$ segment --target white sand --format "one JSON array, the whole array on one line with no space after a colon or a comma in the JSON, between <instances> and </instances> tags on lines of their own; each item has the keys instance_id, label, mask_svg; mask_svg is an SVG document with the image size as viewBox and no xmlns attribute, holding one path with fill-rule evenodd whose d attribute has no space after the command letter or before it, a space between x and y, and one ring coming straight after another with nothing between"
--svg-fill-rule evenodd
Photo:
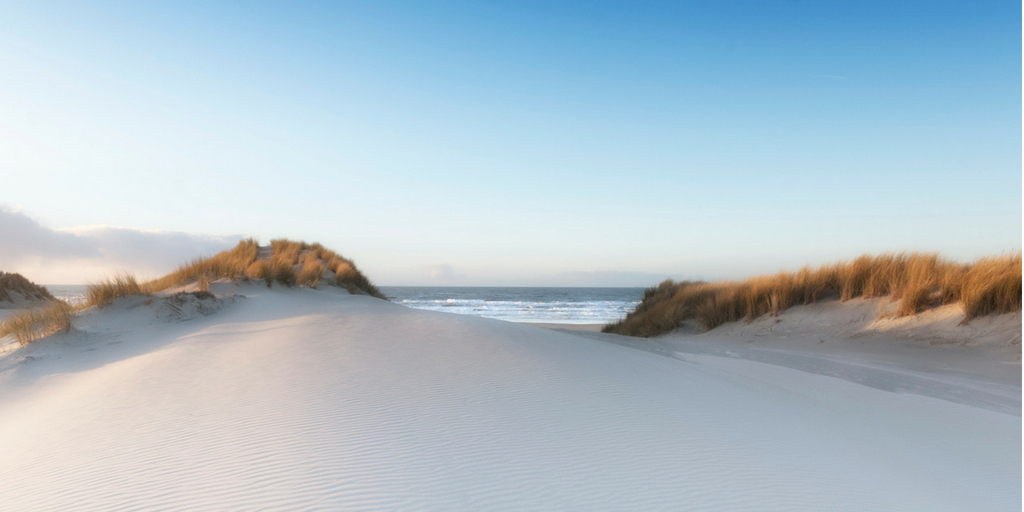
<instances>
[{"instance_id":1,"label":"white sand","mask_svg":"<svg viewBox=\"0 0 1024 512\"><path fill-rule=\"evenodd\" d=\"M962 308L957 305L944 306L912 317L879 319L879 312L896 305L885 299L855 299L842 303L835 301L791 308L777 317L765 316L753 322L729 323L707 332L688 326L661 337L646 340L596 334L592 337L673 357L690 354L706 354L757 361L840 378L889 391L919 394L1021 415L1021 313L980 317L964 324Z\"/></svg>"},{"instance_id":2,"label":"white sand","mask_svg":"<svg viewBox=\"0 0 1024 512\"><path fill-rule=\"evenodd\" d=\"M1019 510L1021 501L1021 414L918 394L900 393L774 364L697 353L659 355L571 333L472 317L415 310L338 291L285 290L250 287L240 291L247 295L206 316L191 302L175 312L160 302L129 300L76 321L79 332L46 340L0 355L0 509L5 510L726 510Z\"/></svg>"},{"instance_id":3,"label":"white sand","mask_svg":"<svg viewBox=\"0 0 1024 512\"><path fill-rule=\"evenodd\" d=\"M523 325L527 325L557 330L574 331L600 332L604 326L604 324L593 324L595 323L583 324L557 323L540 322L516 322Z\"/></svg>"}]
</instances>

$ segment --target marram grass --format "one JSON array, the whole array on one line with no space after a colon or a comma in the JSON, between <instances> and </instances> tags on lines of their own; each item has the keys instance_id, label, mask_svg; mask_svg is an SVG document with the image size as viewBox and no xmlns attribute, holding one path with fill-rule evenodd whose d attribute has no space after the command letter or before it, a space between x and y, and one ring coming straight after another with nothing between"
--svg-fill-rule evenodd
<instances>
[{"instance_id":1,"label":"marram grass","mask_svg":"<svg viewBox=\"0 0 1024 512\"><path fill-rule=\"evenodd\" d=\"M358 270L353 262L318 244L310 244L283 239L272 240L269 254L260 255L260 247L255 239L245 239L233 248L209 257L196 258L162 277L140 284L131 274L121 274L102 282L90 285L87 289L84 307L95 306L104 307L119 297L150 294L196 282L199 289L208 289L210 283L219 279L244 280L263 280L269 288L275 283L285 286L316 286L323 283L344 287L353 293L364 294L384 299L383 294ZM327 270L334 274L334 279L324 280Z\"/></svg>"},{"instance_id":2,"label":"marram grass","mask_svg":"<svg viewBox=\"0 0 1024 512\"><path fill-rule=\"evenodd\" d=\"M971 263L958 263L940 257L933 253L888 253L876 256L862 256L854 260L824 266L749 278L741 281L707 282L674 282L669 280L647 290L643 300L634 311L621 321L605 326L604 332L646 337L659 335L673 330L687 320L694 320L707 330L722 324L745 319L750 320L768 314L776 315L794 305L809 304L825 298L887 297L901 302L893 314L897 316L912 315L943 304L960 303L964 309L965 321L984 315L1019 311L1021 307L1022 281L1020 252L1011 255L983 258Z\"/></svg>"},{"instance_id":3,"label":"marram grass","mask_svg":"<svg viewBox=\"0 0 1024 512\"><path fill-rule=\"evenodd\" d=\"M39 339L53 334L70 330L75 309L69 304L61 300L51 300L44 306L19 311L9 316L0 323L0 339L12 334L20 345L25 345Z\"/></svg>"}]
</instances>

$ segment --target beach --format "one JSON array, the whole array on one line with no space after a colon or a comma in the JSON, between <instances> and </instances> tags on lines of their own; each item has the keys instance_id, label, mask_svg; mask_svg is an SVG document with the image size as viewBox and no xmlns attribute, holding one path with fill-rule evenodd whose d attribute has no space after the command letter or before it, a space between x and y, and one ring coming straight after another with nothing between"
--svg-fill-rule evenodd
<instances>
[{"instance_id":1,"label":"beach","mask_svg":"<svg viewBox=\"0 0 1024 512\"><path fill-rule=\"evenodd\" d=\"M164 301L130 296L77 319L75 331L0 354L0 477L5 483L3 510L319 509L500 510L628 509L751 510L1017 510L1021 499L1021 407L995 407L986 397L1005 395L1007 382L950 370L926 373L930 383L960 397L956 400L913 388L889 389L779 364L693 350L669 354L628 346L645 340L588 332L568 332L469 316L417 310L338 289L288 289L214 283L215 303L192 298L169 308ZM906 372L877 365L864 373L874 379L888 370L898 384Z\"/></svg>"}]
</instances>

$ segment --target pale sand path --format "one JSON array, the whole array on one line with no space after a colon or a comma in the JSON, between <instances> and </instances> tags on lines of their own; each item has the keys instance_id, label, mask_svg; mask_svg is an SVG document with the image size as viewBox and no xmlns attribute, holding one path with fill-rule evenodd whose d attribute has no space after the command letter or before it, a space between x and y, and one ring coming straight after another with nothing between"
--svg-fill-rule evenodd
<instances>
[{"instance_id":1,"label":"pale sand path","mask_svg":"<svg viewBox=\"0 0 1024 512\"><path fill-rule=\"evenodd\" d=\"M329 291L252 289L243 290L249 296L208 317L166 323L136 300L80 320L83 331L0 356L0 510L751 510L1019 510L1021 498L1021 416L914 394L892 393L844 380L762 363L701 354L662 356L563 332L472 317L413 310L377 300Z\"/></svg>"}]
</instances>

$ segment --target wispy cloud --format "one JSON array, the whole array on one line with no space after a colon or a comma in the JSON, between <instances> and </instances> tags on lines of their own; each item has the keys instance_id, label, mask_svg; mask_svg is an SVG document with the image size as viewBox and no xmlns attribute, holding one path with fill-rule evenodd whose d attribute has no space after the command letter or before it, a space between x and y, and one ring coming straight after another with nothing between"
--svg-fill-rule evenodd
<instances>
[{"instance_id":1,"label":"wispy cloud","mask_svg":"<svg viewBox=\"0 0 1024 512\"><path fill-rule=\"evenodd\" d=\"M424 269L424 275L428 278L441 284L447 284L462 280L465 276L455 271L454 267L447 263L425 266Z\"/></svg>"},{"instance_id":2,"label":"wispy cloud","mask_svg":"<svg viewBox=\"0 0 1024 512\"><path fill-rule=\"evenodd\" d=\"M62 284L79 283L102 278L113 272L124 270L135 272L141 277L154 276L168 271L187 260L197 256L216 253L237 243L243 235L216 236L167 231L143 230L109 226L89 226L66 229L54 229L44 226L28 215L0 205L0 270L19 272L39 283Z\"/></svg>"},{"instance_id":3,"label":"wispy cloud","mask_svg":"<svg viewBox=\"0 0 1024 512\"><path fill-rule=\"evenodd\" d=\"M634 271L575 271L571 272L562 272L554 275L550 281L556 283L560 286L585 286L608 287L648 287L670 278L678 279L681 277L666 274Z\"/></svg>"}]
</instances>

